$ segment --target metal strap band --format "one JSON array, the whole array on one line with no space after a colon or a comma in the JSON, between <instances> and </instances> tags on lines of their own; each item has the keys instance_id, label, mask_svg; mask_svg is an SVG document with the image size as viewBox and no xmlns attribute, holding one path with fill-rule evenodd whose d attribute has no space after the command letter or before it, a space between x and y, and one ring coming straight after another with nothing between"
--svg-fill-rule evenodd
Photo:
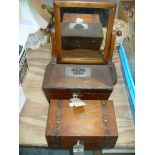
<instances>
[{"instance_id":1,"label":"metal strap band","mask_svg":"<svg viewBox=\"0 0 155 155\"><path fill-rule=\"evenodd\" d=\"M108 113L107 106L107 102L102 100L101 103L101 105L103 113L103 117L104 131L104 135L106 136L110 136L110 130L109 126Z\"/></svg>"},{"instance_id":2,"label":"metal strap band","mask_svg":"<svg viewBox=\"0 0 155 155\"><path fill-rule=\"evenodd\" d=\"M56 137L55 142L56 146L59 146L60 144L60 129L61 117L61 113L62 101L61 100L57 100L57 109L56 118L56 122L55 135L55 139Z\"/></svg>"}]
</instances>

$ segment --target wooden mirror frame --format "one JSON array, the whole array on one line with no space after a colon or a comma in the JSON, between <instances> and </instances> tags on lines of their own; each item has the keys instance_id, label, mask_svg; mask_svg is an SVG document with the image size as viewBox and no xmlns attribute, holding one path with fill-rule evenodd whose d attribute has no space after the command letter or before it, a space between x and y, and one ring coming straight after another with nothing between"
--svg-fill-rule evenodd
<instances>
[{"instance_id":1,"label":"wooden mirror frame","mask_svg":"<svg viewBox=\"0 0 155 155\"><path fill-rule=\"evenodd\" d=\"M91 64L108 64L108 60L110 56L110 47L112 35L114 21L117 4L115 1L116 0L101 0L103 1L95 0L79 0L75 1L69 0L55 0L54 3L54 8L55 26L55 34L53 39L52 40L52 60L55 64L56 62L61 63L72 63ZM109 15L108 20L106 37L104 50L103 61L96 60L92 59L90 61L88 60L76 60L66 61L62 60L61 53L62 48L61 47L61 32L60 13L60 8L63 7L70 7L75 8L73 7L88 8L92 8L109 9Z\"/></svg>"}]
</instances>

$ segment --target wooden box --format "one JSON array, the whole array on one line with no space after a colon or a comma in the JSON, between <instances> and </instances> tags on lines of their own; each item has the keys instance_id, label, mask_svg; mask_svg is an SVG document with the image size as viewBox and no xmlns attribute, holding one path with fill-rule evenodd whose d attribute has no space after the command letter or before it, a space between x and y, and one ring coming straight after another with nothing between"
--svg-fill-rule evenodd
<instances>
[{"instance_id":1,"label":"wooden box","mask_svg":"<svg viewBox=\"0 0 155 155\"><path fill-rule=\"evenodd\" d=\"M46 136L48 144L49 147L54 148L71 148L76 144L79 139L81 141L80 142L84 144L84 148L87 149L113 148L115 146L118 136L117 126L116 121L115 115L114 106L112 101L97 100L91 101L93 100L85 100L83 101L87 104L83 107L70 107L69 104L69 100L51 100L50 106L49 108L47 124L46 131Z\"/></svg>"},{"instance_id":2,"label":"wooden box","mask_svg":"<svg viewBox=\"0 0 155 155\"><path fill-rule=\"evenodd\" d=\"M51 99L71 99L73 94L77 94L81 99L85 99L96 100L96 99L103 100L107 100L109 97L113 89L113 84L111 75L109 67L106 65L81 65L61 64L55 64L49 63L46 68L42 87L46 97L49 103ZM74 74L74 72L79 72L79 75ZM83 69L84 70L85 70L83 76L82 73ZM68 73L69 70L69 75Z\"/></svg>"},{"instance_id":3,"label":"wooden box","mask_svg":"<svg viewBox=\"0 0 155 155\"><path fill-rule=\"evenodd\" d=\"M62 48L63 50L82 49L88 49L96 51L99 51L101 46L102 40L103 42L103 37L102 24L101 24L99 19L99 15L91 14L78 14L74 13L70 14L68 13L64 13L63 21L61 24L61 34ZM83 19L83 23L88 25L88 27L87 29L81 28L80 29L74 28L70 28L70 25L74 23L76 23L76 19L79 18Z\"/></svg>"}]
</instances>

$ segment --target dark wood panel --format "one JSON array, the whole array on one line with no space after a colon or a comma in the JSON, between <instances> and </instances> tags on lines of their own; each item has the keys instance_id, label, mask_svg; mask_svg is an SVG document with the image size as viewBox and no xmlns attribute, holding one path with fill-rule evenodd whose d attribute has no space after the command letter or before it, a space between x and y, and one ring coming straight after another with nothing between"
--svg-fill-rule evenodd
<instances>
[{"instance_id":1,"label":"dark wood panel","mask_svg":"<svg viewBox=\"0 0 155 155\"><path fill-rule=\"evenodd\" d=\"M85 92L80 95L83 95L79 97L82 99L95 100L102 100L100 99L104 100L108 100L108 98L109 98L112 91L108 93L107 92L101 93L94 93L92 92L90 93L86 91L87 92ZM49 103L50 103L50 100L53 99L68 99L72 98L73 94L74 93L69 92L71 93L59 93L61 92L57 93L49 92L46 90L44 90L45 94L46 97Z\"/></svg>"},{"instance_id":2,"label":"dark wood panel","mask_svg":"<svg viewBox=\"0 0 155 155\"><path fill-rule=\"evenodd\" d=\"M94 36L90 37L84 36L86 37L75 36L71 37L65 36L67 37L62 36L61 38L62 42L62 51L63 53L65 49L67 53L74 54L71 50L75 50L73 49L77 50L77 48L80 53L77 58L81 57L82 58L81 54L83 54L81 50L82 49L89 49L95 52L99 52L102 42L102 38L98 38ZM90 58L94 59L90 52L89 53L89 54L87 58L91 57ZM71 52L73 53L70 53Z\"/></svg>"}]
</instances>

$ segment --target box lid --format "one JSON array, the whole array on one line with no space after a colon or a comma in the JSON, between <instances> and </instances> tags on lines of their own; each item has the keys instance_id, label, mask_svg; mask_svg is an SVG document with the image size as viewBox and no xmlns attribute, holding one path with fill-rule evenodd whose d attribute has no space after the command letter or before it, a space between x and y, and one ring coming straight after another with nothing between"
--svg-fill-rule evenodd
<instances>
[{"instance_id":1,"label":"box lid","mask_svg":"<svg viewBox=\"0 0 155 155\"><path fill-rule=\"evenodd\" d=\"M51 64L51 63L47 65L44 77L43 84L43 89L62 89L79 89L95 91L100 90L113 90L113 86L111 74L109 69L108 65L81 65L63 64ZM89 76L84 76L86 77L80 76L66 76L65 73L68 67L73 69L72 71L74 72L74 69L83 69L81 70L89 69L91 73L90 74Z\"/></svg>"},{"instance_id":2,"label":"box lid","mask_svg":"<svg viewBox=\"0 0 155 155\"><path fill-rule=\"evenodd\" d=\"M49 143L56 143L62 146L72 146L72 144L74 144L79 140L83 142L86 146L91 143L93 147L93 143L99 144L100 142L100 146L111 146L115 144L118 136L117 127L114 109L113 103L112 101L90 100L85 100L83 101L87 104L85 106L81 107L70 107L69 105L70 101L68 100L51 100L51 102L49 108L47 124L46 131L46 136ZM55 141L57 138L57 142Z\"/></svg>"}]
</instances>

